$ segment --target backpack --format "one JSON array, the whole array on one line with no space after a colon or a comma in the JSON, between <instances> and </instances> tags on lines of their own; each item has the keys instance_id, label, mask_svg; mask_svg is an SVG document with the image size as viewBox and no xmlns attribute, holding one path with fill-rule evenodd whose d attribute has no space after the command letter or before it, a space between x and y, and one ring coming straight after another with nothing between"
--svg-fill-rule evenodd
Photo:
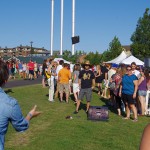
<instances>
[{"instance_id":1,"label":"backpack","mask_svg":"<svg viewBox=\"0 0 150 150\"><path fill-rule=\"evenodd\" d=\"M46 70L45 73L46 79L52 78L51 77L51 73L48 73Z\"/></svg>"},{"instance_id":2,"label":"backpack","mask_svg":"<svg viewBox=\"0 0 150 150\"><path fill-rule=\"evenodd\" d=\"M114 90L116 86L115 81L111 81L113 82L109 82L108 87L111 89L109 90Z\"/></svg>"}]
</instances>

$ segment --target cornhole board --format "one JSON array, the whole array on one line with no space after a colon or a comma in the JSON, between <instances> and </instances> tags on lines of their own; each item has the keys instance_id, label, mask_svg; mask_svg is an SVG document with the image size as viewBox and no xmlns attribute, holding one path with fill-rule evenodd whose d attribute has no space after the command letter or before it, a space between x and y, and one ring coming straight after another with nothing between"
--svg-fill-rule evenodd
<instances>
[{"instance_id":1,"label":"cornhole board","mask_svg":"<svg viewBox=\"0 0 150 150\"><path fill-rule=\"evenodd\" d=\"M90 106L90 107L88 111L87 118L88 120L103 121L108 121L109 117L109 114L108 107L100 106Z\"/></svg>"}]
</instances>

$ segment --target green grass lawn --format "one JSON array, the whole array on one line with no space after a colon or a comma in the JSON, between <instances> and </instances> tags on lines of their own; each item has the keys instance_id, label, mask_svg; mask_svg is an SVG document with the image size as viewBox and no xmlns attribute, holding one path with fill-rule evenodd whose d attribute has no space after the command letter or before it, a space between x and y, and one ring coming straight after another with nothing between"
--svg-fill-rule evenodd
<instances>
[{"instance_id":1,"label":"green grass lawn","mask_svg":"<svg viewBox=\"0 0 150 150\"><path fill-rule=\"evenodd\" d=\"M109 121L93 121L87 120L87 116L85 110L81 109L77 115L73 114L75 107L74 103L70 98L70 104L60 103L57 98L53 104L48 101L48 88L41 88L41 85L35 85L31 86L12 88L12 93L7 93L17 99L21 107L22 111L25 117L28 112L35 104L38 106L38 110L42 111L42 114L38 117L33 119L30 123L30 128L26 132L20 133L16 132L10 124L8 131L6 135L5 149L8 150L137 150L139 146L142 133L144 128L149 122L150 118L148 117L140 117L138 122L133 122L130 120L124 120L120 117L111 109L109 111ZM97 94L93 92L93 99L91 103L92 106L101 106L105 105L104 101L100 100ZM66 119L64 118L70 114L74 119ZM86 102L83 101L82 107L85 107Z\"/></svg>"}]
</instances>

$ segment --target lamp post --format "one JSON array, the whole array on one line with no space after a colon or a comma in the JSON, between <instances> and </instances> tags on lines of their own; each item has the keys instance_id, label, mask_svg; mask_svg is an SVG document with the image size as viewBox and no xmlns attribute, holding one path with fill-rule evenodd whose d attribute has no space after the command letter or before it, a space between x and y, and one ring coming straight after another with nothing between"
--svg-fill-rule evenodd
<instances>
[{"instance_id":1,"label":"lamp post","mask_svg":"<svg viewBox=\"0 0 150 150\"><path fill-rule=\"evenodd\" d=\"M63 39L63 14L64 16L63 12L64 4L64 0L61 0L61 18L60 22L61 22L60 35L60 55L62 55Z\"/></svg>"},{"instance_id":2,"label":"lamp post","mask_svg":"<svg viewBox=\"0 0 150 150\"><path fill-rule=\"evenodd\" d=\"M76 36L75 35L75 0L72 0L72 37ZM72 55L74 55L75 48L75 44L72 43Z\"/></svg>"},{"instance_id":3,"label":"lamp post","mask_svg":"<svg viewBox=\"0 0 150 150\"><path fill-rule=\"evenodd\" d=\"M51 39L50 44L51 42L50 49L50 53L52 57L53 54L53 36L54 28L53 30L54 26L54 0L51 0Z\"/></svg>"},{"instance_id":4,"label":"lamp post","mask_svg":"<svg viewBox=\"0 0 150 150\"><path fill-rule=\"evenodd\" d=\"M30 44L31 44L30 49L31 49L30 52L32 58L32 47L33 41L31 41Z\"/></svg>"}]
</instances>

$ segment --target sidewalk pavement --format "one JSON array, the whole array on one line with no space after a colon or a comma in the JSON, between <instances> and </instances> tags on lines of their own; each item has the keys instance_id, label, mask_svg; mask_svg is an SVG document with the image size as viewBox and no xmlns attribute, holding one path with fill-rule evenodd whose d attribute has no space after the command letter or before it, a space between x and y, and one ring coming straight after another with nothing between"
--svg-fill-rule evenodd
<instances>
[{"instance_id":1,"label":"sidewalk pavement","mask_svg":"<svg viewBox=\"0 0 150 150\"><path fill-rule=\"evenodd\" d=\"M8 81L3 88L9 88L23 86L31 85L38 84L42 84L42 78L40 75L39 77L33 80L27 80L29 79L23 80L25 79L16 80Z\"/></svg>"}]
</instances>

